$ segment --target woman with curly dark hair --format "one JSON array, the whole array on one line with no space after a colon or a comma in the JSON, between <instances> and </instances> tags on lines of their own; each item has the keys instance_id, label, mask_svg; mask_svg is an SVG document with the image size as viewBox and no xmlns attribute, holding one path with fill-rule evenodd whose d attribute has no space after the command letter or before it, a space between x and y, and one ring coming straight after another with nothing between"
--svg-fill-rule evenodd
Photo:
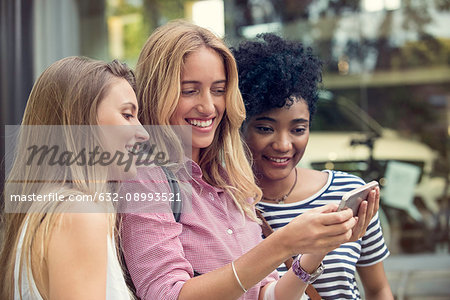
<instances>
[{"instance_id":1,"label":"woman with curly dark hair","mask_svg":"<svg viewBox=\"0 0 450 300\"><path fill-rule=\"evenodd\" d=\"M261 34L258 41L245 41L233 50L238 65L239 85L244 101L247 113L242 132L253 156L253 168L257 182L263 192L262 201L257 204L268 223L276 230L286 225L295 217L315 207L319 207L331 203L338 203L345 192L364 184L363 180L357 177L343 172L326 170L320 171L296 167L306 149L312 117L315 111L318 98L318 85L321 81L321 61L313 54L311 49L303 47L301 43L285 40L273 34ZM363 228L359 235L354 234L351 241L328 253L323 260L325 271L312 284L323 299L361 299L355 277L357 270L364 286L366 299L392 299L392 294L383 267L383 261L389 254L382 235L377 213L379 202L379 192L378 188L370 192L368 200L362 202L357 217L365 222L358 222ZM283 264L277 269L281 275L287 272L287 268Z\"/></svg>"}]
</instances>

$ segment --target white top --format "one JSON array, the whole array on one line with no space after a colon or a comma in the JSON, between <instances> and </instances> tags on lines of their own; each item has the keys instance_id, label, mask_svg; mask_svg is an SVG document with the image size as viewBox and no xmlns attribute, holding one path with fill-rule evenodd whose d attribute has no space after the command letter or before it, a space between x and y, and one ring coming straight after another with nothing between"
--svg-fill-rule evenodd
<instances>
[{"instance_id":1,"label":"white top","mask_svg":"<svg viewBox=\"0 0 450 300\"><path fill-rule=\"evenodd\" d=\"M106 295L106 299L116 300L131 299L129 292L124 279L121 267L116 254L114 238L111 238L108 234L107 261L107 274ZM31 269L25 269L27 265L24 265L24 269L22 271L22 300L43 300L37 288L32 275ZM20 300L19 287L18 281L19 277L19 266L23 241L28 224L28 220L26 220L21 233L18 244L17 249L15 262L14 277L15 290L14 295L14 300ZM27 270L30 274L30 277L27 276Z\"/></svg>"}]
</instances>

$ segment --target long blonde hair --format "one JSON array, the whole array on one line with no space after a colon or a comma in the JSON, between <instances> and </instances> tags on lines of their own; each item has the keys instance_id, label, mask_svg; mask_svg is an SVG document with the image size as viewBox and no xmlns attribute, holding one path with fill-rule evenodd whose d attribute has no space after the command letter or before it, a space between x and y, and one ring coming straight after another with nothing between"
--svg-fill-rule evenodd
<instances>
[{"instance_id":1,"label":"long blonde hair","mask_svg":"<svg viewBox=\"0 0 450 300\"><path fill-rule=\"evenodd\" d=\"M186 57L203 46L213 49L222 57L225 67L227 80L226 95L226 107L224 115L215 134L212 144L205 149L201 149L199 164L202 169L205 180L212 185L223 188L230 194L240 210L252 219L256 220L253 204L248 202L249 198L260 199L262 194L260 189L255 183L253 173L246 156L242 140L239 133L239 129L245 117L245 109L242 98L238 88L238 76L236 63L231 53L222 40L206 29L181 20L176 20L156 29L146 42L141 52L136 69L138 102L141 109L139 117L142 124L155 125L170 125L169 120L177 106L181 90L181 74ZM227 178L222 177L220 171L223 165L226 169Z\"/></svg>"},{"instance_id":2,"label":"long blonde hair","mask_svg":"<svg viewBox=\"0 0 450 300\"><path fill-rule=\"evenodd\" d=\"M111 186L108 182L105 168L74 164L60 169L61 172L55 172L55 168L45 164L32 164L24 168L27 153L24 147L31 140L39 140L41 143L51 139L53 132L50 126L48 131L39 129L42 125L97 125L97 109L100 102L105 96L114 80L118 78L127 80L135 91L135 80L133 72L125 65L117 61L107 63L80 57L67 57L56 62L43 72L34 85L29 97L22 121L22 128L29 128L20 132L18 140L17 154L5 184L4 200L9 199L8 195L27 195L53 192L57 192L64 197L69 195L83 194L92 195L97 192L111 191ZM19 291L22 291L21 274L25 263L28 276L33 263L38 265L34 269L39 270L39 274L34 274L37 279L42 279L42 271L50 234L54 228L60 225L61 212L66 212L65 203L55 201L37 205L25 203L19 205L14 209L19 213L3 213L2 240L2 248L0 256L0 280L2 284L0 299L14 299L14 285L19 284ZM90 149L93 144L92 139L83 139L67 126L63 126L64 135L60 145L66 150L85 148ZM14 283L14 274L19 236L24 229L25 231L19 265L19 283ZM110 234L114 232L114 214L109 214ZM31 260L33 247L41 250L38 258ZM43 290L43 298L48 298L48 291ZM35 238L38 231L42 233L39 240ZM33 208L33 213L23 213L29 211ZM39 178L45 178L45 182L40 181Z\"/></svg>"}]
</instances>

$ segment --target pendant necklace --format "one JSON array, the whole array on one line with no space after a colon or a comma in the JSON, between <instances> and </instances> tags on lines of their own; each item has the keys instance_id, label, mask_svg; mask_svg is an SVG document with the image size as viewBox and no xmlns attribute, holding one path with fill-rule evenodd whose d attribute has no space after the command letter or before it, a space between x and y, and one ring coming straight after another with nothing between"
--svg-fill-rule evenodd
<instances>
[{"instance_id":1,"label":"pendant necklace","mask_svg":"<svg viewBox=\"0 0 450 300\"><path fill-rule=\"evenodd\" d=\"M269 201L272 201L277 203L278 204L284 204L284 200L286 200L291 193L295 187L297 182L297 168L295 168L295 180L293 184L288 193L279 198L275 198L275 199L268 198L264 196L262 196L262 199Z\"/></svg>"}]
</instances>

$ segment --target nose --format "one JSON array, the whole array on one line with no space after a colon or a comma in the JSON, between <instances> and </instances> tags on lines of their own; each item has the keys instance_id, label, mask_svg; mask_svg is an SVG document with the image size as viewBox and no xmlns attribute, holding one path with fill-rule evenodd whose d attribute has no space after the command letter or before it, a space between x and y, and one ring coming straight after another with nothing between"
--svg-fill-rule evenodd
<instances>
[{"instance_id":1,"label":"nose","mask_svg":"<svg viewBox=\"0 0 450 300\"><path fill-rule=\"evenodd\" d=\"M137 142L144 142L148 140L149 139L149 135L145 128L143 127L139 121L137 121L138 124L136 125L135 134L135 138Z\"/></svg>"},{"instance_id":2,"label":"nose","mask_svg":"<svg viewBox=\"0 0 450 300\"><path fill-rule=\"evenodd\" d=\"M289 134L285 133L278 133L275 137L274 142L273 140L272 146L274 150L283 153L285 153L291 150L292 148L292 142L289 136Z\"/></svg>"},{"instance_id":3,"label":"nose","mask_svg":"<svg viewBox=\"0 0 450 300\"><path fill-rule=\"evenodd\" d=\"M213 96L209 91L207 92L202 93L198 100L197 109L201 114L206 115L210 115L214 113L215 109L214 100Z\"/></svg>"}]
</instances>

